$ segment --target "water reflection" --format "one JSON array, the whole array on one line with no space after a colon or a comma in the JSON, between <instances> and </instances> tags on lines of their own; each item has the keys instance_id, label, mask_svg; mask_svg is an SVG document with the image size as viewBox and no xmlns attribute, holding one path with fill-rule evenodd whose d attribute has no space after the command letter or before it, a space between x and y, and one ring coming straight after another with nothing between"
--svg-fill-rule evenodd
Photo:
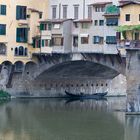
<instances>
[{"instance_id":1,"label":"water reflection","mask_svg":"<svg viewBox=\"0 0 140 140\"><path fill-rule=\"evenodd\" d=\"M133 126L139 131L138 126L134 125L134 121L130 121L126 122L126 128L125 125L125 116L123 112L117 112L113 110L121 109L125 107L125 100L120 98L118 99L109 98L111 99L100 101L92 100L78 101L68 102L65 100L45 100L47 99L41 100L14 100L9 103L0 106L0 140L132 140L129 136L129 130L132 133ZM139 117L136 122L140 121ZM139 132L138 133L134 132L139 136ZM135 140L139 140L134 138L133 138Z\"/></svg>"}]
</instances>

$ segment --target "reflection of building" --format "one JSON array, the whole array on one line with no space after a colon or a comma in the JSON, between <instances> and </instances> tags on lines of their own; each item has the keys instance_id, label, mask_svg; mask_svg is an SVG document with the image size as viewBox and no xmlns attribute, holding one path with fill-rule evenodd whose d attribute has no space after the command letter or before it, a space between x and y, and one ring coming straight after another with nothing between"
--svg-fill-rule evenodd
<instances>
[{"instance_id":1,"label":"reflection of building","mask_svg":"<svg viewBox=\"0 0 140 140\"><path fill-rule=\"evenodd\" d=\"M22 0L17 1L3 0L1 1L0 2L0 63L2 63L7 60L13 63L13 64L18 61L23 61L21 62L25 63L29 61L32 61L32 53L37 49L33 49L32 45L33 43L32 38L40 34L39 28L38 28L40 20L45 18L46 20L48 14L46 9L48 4L48 0L44 0L40 4L40 0L32 0L28 1Z\"/></svg>"}]
</instances>

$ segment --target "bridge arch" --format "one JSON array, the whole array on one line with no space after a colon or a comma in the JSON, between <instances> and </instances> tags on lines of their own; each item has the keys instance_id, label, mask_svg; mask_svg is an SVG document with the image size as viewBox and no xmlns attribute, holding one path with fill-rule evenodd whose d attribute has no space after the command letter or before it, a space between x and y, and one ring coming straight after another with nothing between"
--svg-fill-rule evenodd
<instances>
[{"instance_id":1,"label":"bridge arch","mask_svg":"<svg viewBox=\"0 0 140 140\"><path fill-rule=\"evenodd\" d=\"M59 72L60 72L62 75L62 70L61 72L59 70L63 68L63 71L65 71L63 76L67 75L66 70L67 72L69 71L68 69L72 70L71 71L75 69L77 72L77 73L74 74L76 75L78 74L78 69L79 71L83 69L84 69L82 73L81 72L82 76L89 71L93 71L91 76L94 75L95 69L99 68L98 71L100 70L100 74L101 76L101 71L104 72L103 70L105 70L107 75L107 71L111 73L114 73L114 75L122 74L125 75L125 64L121 59L119 55L112 55L94 54L53 54L49 55L43 55L39 56L39 60L42 60L43 62L39 64L38 68L36 70L33 75L34 79L38 79L37 78L44 73L51 75L53 72L53 70L55 75L57 72L59 76ZM56 71L54 70L58 70L59 71ZM113 74L112 75L114 78Z\"/></svg>"}]
</instances>

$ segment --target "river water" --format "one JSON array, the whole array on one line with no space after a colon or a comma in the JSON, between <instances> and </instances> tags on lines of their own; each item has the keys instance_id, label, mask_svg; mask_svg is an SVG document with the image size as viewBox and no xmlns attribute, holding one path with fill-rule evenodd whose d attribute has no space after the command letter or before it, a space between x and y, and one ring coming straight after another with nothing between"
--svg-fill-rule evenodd
<instances>
[{"instance_id":1,"label":"river water","mask_svg":"<svg viewBox=\"0 0 140 140\"><path fill-rule=\"evenodd\" d=\"M125 98L109 98L106 100L101 101L93 100L83 100L79 101L79 100L75 101L62 99L14 99L8 103L0 104L0 140L140 140L140 116L125 116L124 110L125 108Z\"/></svg>"}]
</instances>

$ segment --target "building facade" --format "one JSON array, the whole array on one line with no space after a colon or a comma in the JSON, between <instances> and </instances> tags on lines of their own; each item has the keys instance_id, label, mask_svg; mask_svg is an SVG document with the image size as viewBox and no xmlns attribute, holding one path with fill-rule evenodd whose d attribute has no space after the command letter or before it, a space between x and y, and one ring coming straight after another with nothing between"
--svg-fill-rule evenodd
<instances>
[{"instance_id":1,"label":"building facade","mask_svg":"<svg viewBox=\"0 0 140 140\"><path fill-rule=\"evenodd\" d=\"M45 21L41 21L41 43L42 41L41 49L41 53L44 53L43 49L51 53L52 52L56 52L67 53L71 52L90 53L98 53L113 54L117 54L118 52L117 47L116 49L117 43L117 34L116 27L118 26L119 22L119 8L117 7L118 3L118 1L117 0L111 1L105 1L107 0L101 1L85 0L81 1L81 0L76 1L72 0L73 1L55 0L50 0L49 3L49 14L48 16L49 20ZM46 50L44 47L46 46ZM51 28L46 28L49 27Z\"/></svg>"},{"instance_id":2,"label":"building facade","mask_svg":"<svg viewBox=\"0 0 140 140\"><path fill-rule=\"evenodd\" d=\"M1 0L0 3L0 64L1 64L7 61L10 61L10 63L14 64L19 61L21 61L24 63L26 63L30 61L34 61L32 56L32 52L39 51L39 49L34 49L32 46L33 42L33 38L39 35L40 35L39 25L39 21L42 19L46 19L48 16L48 11L47 13L48 5L48 0L42 0L40 3L40 0L27 0L29 1L23 0Z\"/></svg>"}]
</instances>

